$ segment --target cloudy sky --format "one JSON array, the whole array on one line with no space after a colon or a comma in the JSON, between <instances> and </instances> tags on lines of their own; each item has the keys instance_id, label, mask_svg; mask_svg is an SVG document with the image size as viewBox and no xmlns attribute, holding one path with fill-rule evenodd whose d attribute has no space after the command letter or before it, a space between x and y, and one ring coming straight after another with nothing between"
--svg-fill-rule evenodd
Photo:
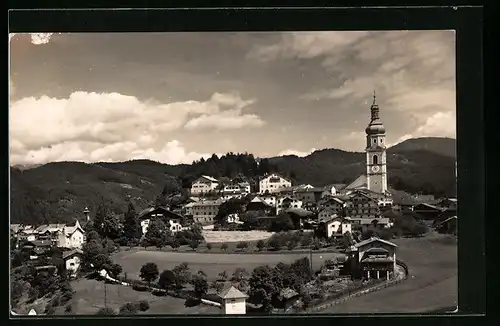
<instances>
[{"instance_id":1,"label":"cloudy sky","mask_svg":"<svg viewBox=\"0 0 500 326\"><path fill-rule=\"evenodd\" d=\"M255 33L188 33L10 34L10 150L11 164L36 164L54 161L120 161L143 158L174 164L187 163L212 153L249 152L261 157L289 154L306 155L315 149L336 148L352 151L364 151L364 129L369 121L369 109L375 89L389 143L396 143L411 137L434 136L455 137L455 33L451 31L420 31L356 32L333 32Z\"/></svg>"}]
</instances>

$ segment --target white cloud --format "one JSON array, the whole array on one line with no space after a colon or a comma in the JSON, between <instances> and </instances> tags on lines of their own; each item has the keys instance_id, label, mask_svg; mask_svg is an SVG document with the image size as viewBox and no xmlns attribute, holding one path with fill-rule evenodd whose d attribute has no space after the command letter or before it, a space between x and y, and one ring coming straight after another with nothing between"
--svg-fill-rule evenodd
<instances>
[{"instance_id":1,"label":"white cloud","mask_svg":"<svg viewBox=\"0 0 500 326\"><path fill-rule=\"evenodd\" d=\"M29 97L12 102L10 106L10 141L11 163L16 164L39 163L66 160L91 161L122 161L132 158L148 158L170 163L190 162L210 154L188 152L179 141L172 140L164 145L166 139L172 139L172 132L187 129L210 128L219 130L259 126L263 123L258 116L251 114L241 114L242 110L255 101L243 99L236 93L216 93L206 102L191 101L168 103L155 103L151 101L141 101L135 97L116 93L100 93L74 92L68 98L60 99L43 96L39 98Z\"/></svg>"},{"instance_id":2,"label":"white cloud","mask_svg":"<svg viewBox=\"0 0 500 326\"><path fill-rule=\"evenodd\" d=\"M308 91L299 98L308 102L323 99L331 100L336 109L346 111L370 105L373 90L377 91L377 101L381 109L381 118L390 117L393 113L405 123L416 126L413 134L421 136L455 136L454 116L456 111L455 62L455 31L397 31L343 32L329 32L285 33L278 43L262 46L256 45L248 56L261 61L309 59L319 60L328 73L332 76L333 85ZM399 123L386 126L395 138L402 137L409 131Z\"/></svg>"},{"instance_id":3,"label":"white cloud","mask_svg":"<svg viewBox=\"0 0 500 326\"><path fill-rule=\"evenodd\" d=\"M412 132L404 135L396 140L393 145L397 144L411 138L428 137L445 137L456 138L456 115L452 112L437 112L425 120L426 121Z\"/></svg>"},{"instance_id":4,"label":"white cloud","mask_svg":"<svg viewBox=\"0 0 500 326\"><path fill-rule=\"evenodd\" d=\"M31 39L31 43L37 45L45 44L49 43L54 33L27 33L29 34ZM20 33L9 33L9 42L17 35L23 35Z\"/></svg>"},{"instance_id":5,"label":"white cloud","mask_svg":"<svg viewBox=\"0 0 500 326\"><path fill-rule=\"evenodd\" d=\"M172 164L190 163L202 157L206 159L212 155L212 153L206 153L188 152L179 141L175 140L168 142L161 148L157 150L150 147L145 148L139 143L130 141L120 142L104 145L97 143L87 143L74 141L61 143L28 151L21 151L24 149L20 143L15 140L11 142L11 164L37 164L49 162L66 161L107 162L112 162L146 158L156 161Z\"/></svg>"},{"instance_id":6,"label":"white cloud","mask_svg":"<svg viewBox=\"0 0 500 326\"><path fill-rule=\"evenodd\" d=\"M292 149L287 149L280 152L277 156L283 156L294 155L300 157L304 157L309 155L317 149L313 148L309 151L300 151Z\"/></svg>"}]
</instances>

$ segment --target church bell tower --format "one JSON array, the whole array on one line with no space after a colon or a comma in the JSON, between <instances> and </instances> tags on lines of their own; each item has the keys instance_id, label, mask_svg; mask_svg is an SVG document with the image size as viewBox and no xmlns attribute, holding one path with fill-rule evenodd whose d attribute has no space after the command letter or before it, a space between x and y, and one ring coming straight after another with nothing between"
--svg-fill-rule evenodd
<instances>
[{"instance_id":1,"label":"church bell tower","mask_svg":"<svg viewBox=\"0 0 500 326\"><path fill-rule=\"evenodd\" d=\"M367 186L368 190L378 193L385 193L387 190L387 176L386 159L385 128L379 117L379 108L376 102L376 96L374 91L373 102L370 109L371 111L371 120L368 126L365 130L367 136L366 137L366 168Z\"/></svg>"}]
</instances>

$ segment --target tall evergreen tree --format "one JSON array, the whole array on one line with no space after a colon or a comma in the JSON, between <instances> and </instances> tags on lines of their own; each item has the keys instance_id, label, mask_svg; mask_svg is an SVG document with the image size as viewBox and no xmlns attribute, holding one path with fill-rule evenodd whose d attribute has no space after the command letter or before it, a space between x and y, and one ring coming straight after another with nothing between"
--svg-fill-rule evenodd
<instances>
[{"instance_id":1,"label":"tall evergreen tree","mask_svg":"<svg viewBox=\"0 0 500 326\"><path fill-rule=\"evenodd\" d=\"M129 202L128 209L124 217L123 236L123 244L127 244L132 245L137 244L142 235L142 232L137 213L135 206L132 202Z\"/></svg>"}]
</instances>

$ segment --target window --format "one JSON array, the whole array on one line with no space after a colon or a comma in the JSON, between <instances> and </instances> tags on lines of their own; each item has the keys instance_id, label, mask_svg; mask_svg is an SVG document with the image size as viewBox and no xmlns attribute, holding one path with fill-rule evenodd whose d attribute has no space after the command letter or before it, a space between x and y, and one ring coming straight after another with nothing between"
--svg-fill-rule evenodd
<instances>
[{"instance_id":1,"label":"window","mask_svg":"<svg viewBox=\"0 0 500 326\"><path fill-rule=\"evenodd\" d=\"M378 157L379 156L375 155L373 157L373 164L378 164Z\"/></svg>"},{"instance_id":2,"label":"window","mask_svg":"<svg viewBox=\"0 0 500 326\"><path fill-rule=\"evenodd\" d=\"M375 144L376 143L376 139L373 139L373 143Z\"/></svg>"}]
</instances>

